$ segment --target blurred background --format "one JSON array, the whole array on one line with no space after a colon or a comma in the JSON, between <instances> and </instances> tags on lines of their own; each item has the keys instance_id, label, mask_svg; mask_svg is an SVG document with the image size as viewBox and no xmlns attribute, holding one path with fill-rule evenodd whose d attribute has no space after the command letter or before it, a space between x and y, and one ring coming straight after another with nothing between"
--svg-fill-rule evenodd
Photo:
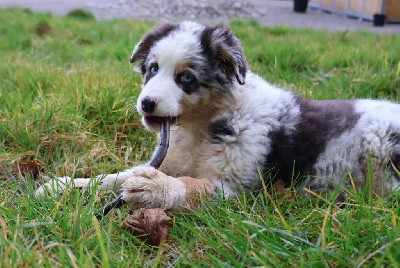
<instances>
[{"instance_id":1,"label":"blurred background","mask_svg":"<svg viewBox=\"0 0 400 268\"><path fill-rule=\"evenodd\" d=\"M355 30L359 29L382 33L400 33L400 0L394 0L234 0L171 0L167 1L161 0L117 0L113 1L103 0L1 0L0 7L8 7L12 6L29 8L35 11L50 12L56 15L64 15L73 8L83 8L92 12L97 19L130 18L145 20L180 20L185 19L206 22L225 22L235 19L253 19L265 25L284 25L304 28L325 29L332 31ZM383 27L374 26L374 15L383 15ZM296 6L298 10L303 5L306 9L295 12Z\"/></svg>"}]
</instances>

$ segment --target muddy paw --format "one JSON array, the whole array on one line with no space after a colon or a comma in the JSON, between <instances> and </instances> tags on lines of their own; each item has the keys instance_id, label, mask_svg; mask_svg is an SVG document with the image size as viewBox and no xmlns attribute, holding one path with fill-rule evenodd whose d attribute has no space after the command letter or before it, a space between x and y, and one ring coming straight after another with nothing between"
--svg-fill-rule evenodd
<instances>
[{"instance_id":1,"label":"muddy paw","mask_svg":"<svg viewBox=\"0 0 400 268\"><path fill-rule=\"evenodd\" d=\"M180 183L177 179L169 176L151 167L144 166L136 169L133 176L125 181L121 186L123 199L132 209L143 208L158 208L169 209L177 199L179 199L182 194L180 190L183 186L175 184Z\"/></svg>"}]
</instances>

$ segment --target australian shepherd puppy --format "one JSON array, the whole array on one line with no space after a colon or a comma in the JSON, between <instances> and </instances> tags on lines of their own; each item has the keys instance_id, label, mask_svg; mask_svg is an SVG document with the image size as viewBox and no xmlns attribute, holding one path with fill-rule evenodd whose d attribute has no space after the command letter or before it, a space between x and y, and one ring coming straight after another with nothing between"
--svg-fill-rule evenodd
<instances>
[{"instance_id":1,"label":"australian shepherd puppy","mask_svg":"<svg viewBox=\"0 0 400 268\"><path fill-rule=\"evenodd\" d=\"M137 101L137 110L141 116L144 127L152 131L159 131L161 118L169 117L172 121L169 150L159 170L147 165L140 165L116 174L101 175L96 178L101 180L100 189L121 188L123 199L133 208L162 208L176 211L188 206L196 206L198 195L214 196L221 193L226 197L235 195L240 191L258 190L261 186L259 168L263 174L272 171L275 179L281 179L288 186L300 173L302 185L318 192L332 189L340 184L345 186L353 184L359 188L366 184L367 169L373 176L373 190L376 195L382 195L398 188L400 184L400 105L387 101L365 100L311 101L286 90L273 86L249 70L239 41L230 30L222 26L207 26L192 22L183 22L178 24L164 24L148 32L134 48L130 61L137 64L134 68L143 78L142 90ZM37 190L37 195L44 195L45 189L61 191L71 184L77 187L86 187L91 179L72 179L68 177L62 177L47 183Z\"/></svg>"}]
</instances>

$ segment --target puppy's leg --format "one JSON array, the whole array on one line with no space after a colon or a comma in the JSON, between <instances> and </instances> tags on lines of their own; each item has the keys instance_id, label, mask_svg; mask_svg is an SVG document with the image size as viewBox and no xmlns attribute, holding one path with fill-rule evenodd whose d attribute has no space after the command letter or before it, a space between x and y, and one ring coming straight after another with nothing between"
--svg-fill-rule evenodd
<instances>
[{"instance_id":1,"label":"puppy's leg","mask_svg":"<svg viewBox=\"0 0 400 268\"><path fill-rule=\"evenodd\" d=\"M48 182L47 182L38 188L35 193L37 197L42 197L44 196L46 191L52 193L57 193L55 192L61 193L65 191L68 187L72 187L76 188L81 189L85 187L89 184L90 180L91 179L85 179L81 178L77 179L73 179L67 176L63 177L60 177L56 178L48 179Z\"/></svg>"},{"instance_id":2,"label":"puppy's leg","mask_svg":"<svg viewBox=\"0 0 400 268\"><path fill-rule=\"evenodd\" d=\"M119 190L121 185L129 178L133 175L133 170L136 168L131 168L118 173L113 174L99 175L92 179L84 178L79 178L73 179L67 176L55 178L50 180L46 183L39 187L36 191L36 196L44 197L46 191L53 193L57 192L61 193L65 191L67 187L76 188L83 189L81 188L90 187L94 183L101 181L98 188L101 190L110 190L117 189Z\"/></svg>"},{"instance_id":3,"label":"puppy's leg","mask_svg":"<svg viewBox=\"0 0 400 268\"><path fill-rule=\"evenodd\" d=\"M139 166L133 171L134 175L125 181L121 186L122 192L122 198L132 209L143 208L160 208L167 209L171 211L181 211L188 207L194 208L200 206L200 196L215 195L215 188L211 182L207 179L199 179L188 177L181 177L177 178L169 176L158 170L149 166Z\"/></svg>"}]
</instances>

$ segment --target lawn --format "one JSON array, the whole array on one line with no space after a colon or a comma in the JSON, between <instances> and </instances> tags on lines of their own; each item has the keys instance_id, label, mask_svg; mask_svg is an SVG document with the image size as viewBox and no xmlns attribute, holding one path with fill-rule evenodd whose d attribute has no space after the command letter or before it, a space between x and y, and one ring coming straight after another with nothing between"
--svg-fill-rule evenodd
<instances>
[{"instance_id":1,"label":"lawn","mask_svg":"<svg viewBox=\"0 0 400 268\"><path fill-rule=\"evenodd\" d=\"M332 201L335 195L323 197L317 206L314 198L304 196L295 189L264 188L258 193L240 195L233 199L219 199L190 214L170 215L174 221L168 240L158 248L150 247L119 227L128 213L127 209L115 210L106 218L98 220L96 216L104 204L115 198L118 193L107 193L96 191L96 185L90 190L70 190L53 198L36 199L34 192L43 179L19 175L15 167L32 160L42 166L44 175L86 177L118 171L148 160L156 143L156 137L142 129L135 108L135 101L140 89L140 76L133 72L129 60L130 53L144 32L152 27L154 23L128 20L96 21L90 18L74 17L55 17L48 14L34 14L28 10L16 9L0 9L0 227L0 267L87 267L188 266L243 267L257 266L276 267L353 267L364 264L370 267L400 267L400 216L399 197L371 199L367 188L359 191L348 189L345 204L339 207ZM229 25L241 40L251 69L273 83L294 91L310 99L373 98L400 100L400 35L379 35L366 32L330 32L282 27L265 27L253 22L234 21Z\"/></svg>"}]
</instances>

